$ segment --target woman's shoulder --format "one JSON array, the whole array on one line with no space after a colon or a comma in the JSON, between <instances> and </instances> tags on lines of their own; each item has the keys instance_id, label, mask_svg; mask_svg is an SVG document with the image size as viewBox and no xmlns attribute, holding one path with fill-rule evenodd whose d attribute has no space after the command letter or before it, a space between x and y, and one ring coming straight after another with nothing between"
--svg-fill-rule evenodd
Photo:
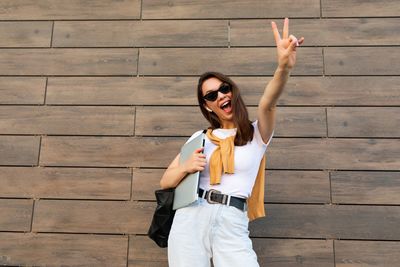
<instances>
[{"instance_id":1,"label":"woman's shoulder","mask_svg":"<svg viewBox=\"0 0 400 267\"><path fill-rule=\"evenodd\" d=\"M261 134L258 127L258 120L256 120L252 122L252 124L254 128L254 138L256 139L257 143L266 148L269 145L272 138L274 134L274 129L267 143L264 142L262 138Z\"/></svg>"}]
</instances>

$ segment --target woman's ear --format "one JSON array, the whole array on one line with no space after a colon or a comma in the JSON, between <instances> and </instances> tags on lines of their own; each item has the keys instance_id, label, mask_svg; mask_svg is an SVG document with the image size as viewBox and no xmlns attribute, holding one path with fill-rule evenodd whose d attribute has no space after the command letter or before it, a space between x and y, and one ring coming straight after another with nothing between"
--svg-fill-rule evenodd
<instances>
[{"instance_id":1,"label":"woman's ear","mask_svg":"<svg viewBox=\"0 0 400 267\"><path fill-rule=\"evenodd\" d=\"M209 108L208 108L206 104L203 104L203 106L207 111L211 112L213 111Z\"/></svg>"}]
</instances>

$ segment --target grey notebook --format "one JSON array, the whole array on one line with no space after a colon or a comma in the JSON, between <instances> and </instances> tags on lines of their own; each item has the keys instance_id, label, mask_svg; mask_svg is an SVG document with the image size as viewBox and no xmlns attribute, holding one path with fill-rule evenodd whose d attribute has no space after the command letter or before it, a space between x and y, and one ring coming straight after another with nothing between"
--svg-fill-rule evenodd
<instances>
[{"instance_id":1,"label":"grey notebook","mask_svg":"<svg viewBox=\"0 0 400 267\"><path fill-rule=\"evenodd\" d=\"M189 174L184 178L182 180L175 189L173 207L174 211L175 210L190 204L198 199L198 191L200 179L200 171L193 173ZM205 130L200 135L196 137L189 142L184 145L181 149L180 156L180 164L184 163L192 154L195 150L199 148L204 147L205 139Z\"/></svg>"}]
</instances>

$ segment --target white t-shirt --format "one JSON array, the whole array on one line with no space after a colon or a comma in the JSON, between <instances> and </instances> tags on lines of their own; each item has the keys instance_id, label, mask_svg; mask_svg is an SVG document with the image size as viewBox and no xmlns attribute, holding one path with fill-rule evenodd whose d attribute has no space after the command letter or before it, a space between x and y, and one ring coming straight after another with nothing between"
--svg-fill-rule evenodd
<instances>
[{"instance_id":1,"label":"white t-shirt","mask_svg":"<svg viewBox=\"0 0 400 267\"><path fill-rule=\"evenodd\" d=\"M250 195L256 179L260 163L269 144L275 131L273 131L270 138L267 143L264 143L258 128L258 120L251 123L254 127L254 135L252 141L243 146L234 146L234 174L227 174L223 173L221 177L221 183L218 185L210 185L209 161L212 154L217 146L208 139L207 135L205 138L205 146L203 151L206 156L207 164L204 171L201 172L200 177L200 188L207 190L212 188L220 191L223 193L248 198ZM231 129L223 129L219 128L213 130L213 134L219 138L224 139L229 136L236 134L237 128ZM190 141L201 133L204 130L199 130L192 135L187 141L186 143Z\"/></svg>"}]
</instances>

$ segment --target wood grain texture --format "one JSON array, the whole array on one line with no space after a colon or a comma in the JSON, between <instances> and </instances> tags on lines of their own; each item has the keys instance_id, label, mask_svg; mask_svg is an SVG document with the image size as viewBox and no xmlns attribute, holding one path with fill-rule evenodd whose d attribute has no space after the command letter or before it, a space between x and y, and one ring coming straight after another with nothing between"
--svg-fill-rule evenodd
<instances>
[{"instance_id":1,"label":"wood grain texture","mask_svg":"<svg viewBox=\"0 0 400 267\"><path fill-rule=\"evenodd\" d=\"M89 107L67 106L60 107L48 106L0 106L0 132L4 134L31 134L64 135L134 135L135 107Z\"/></svg>"},{"instance_id":2,"label":"wood grain texture","mask_svg":"<svg viewBox=\"0 0 400 267\"><path fill-rule=\"evenodd\" d=\"M400 107L327 107L328 125L328 135L331 137L395 137L400 138L400 119L398 115L400 112Z\"/></svg>"},{"instance_id":3,"label":"wood grain texture","mask_svg":"<svg viewBox=\"0 0 400 267\"><path fill-rule=\"evenodd\" d=\"M29 199L0 199L0 231L30 231L32 215L33 200Z\"/></svg>"},{"instance_id":4,"label":"wood grain texture","mask_svg":"<svg viewBox=\"0 0 400 267\"><path fill-rule=\"evenodd\" d=\"M11 167L2 167L0 170L0 197L40 198L56 198L79 199L105 199L126 200L130 200L131 171L125 168L121 169L111 168L53 168Z\"/></svg>"},{"instance_id":5,"label":"wood grain texture","mask_svg":"<svg viewBox=\"0 0 400 267\"><path fill-rule=\"evenodd\" d=\"M121 48L117 49L14 49L0 50L0 72L4 75L73 75L77 76L82 75L136 75L137 71L137 49L131 48Z\"/></svg>"},{"instance_id":6,"label":"wood grain texture","mask_svg":"<svg viewBox=\"0 0 400 267\"><path fill-rule=\"evenodd\" d=\"M58 234L4 233L0 233L0 252L1 250L0 264L9 266L12 265L24 266L28 265L41 266L126 266L126 255L128 244L128 238L125 236L99 235Z\"/></svg>"},{"instance_id":7,"label":"wood grain texture","mask_svg":"<svg viewBox=\"0 0 400 267\"><path fill-rule=\"evenodd\" d=\"M3 0L0 6L0 16L2 20L45 20L68 19L136 19L140 18L140 0L101 0L91 1L71 0L67 1L59 0Z\"/></svg>"},{"instance_id":8,"label":"wood grain texture","mask_svg":"<svg viewBox=\"0 0 400 267\"><path fill-rule=\"evenodd\" d=\"M380 1L358 0L321 0L321 9L323 17L375 17L394 16L398 16L400 12L400 7L397 0L384 0Z\"/></svg>"},{"instance_id":9,"label":"wood grain texture","mask_svg":"<svg viewBox=\"0 0 400 267\"><path fill-rule=\"evenodd\" d=\"M51 41L52 26L52 22L48 21L24 22L17 21L19 22L0 22L0 47L50 47Z\"/></svg>"},{"instance_id":10,"label":"wood grain texture","mask_svg":"<svg viewBox=\"0 0 400 267\"><path fill-rule=\"evenodd\" d=\"M197 78L181 77L67 77L51 77L48 82L47 99L47 103L54 105L85 105L87 104L98 105L192 105L196 104L195 93Z\"/></svg>"},{"instance_id":11,"label":"wood grain texture","mask_svg":"<svg viewBox=\"0 0 400 267\"><path fill-rule=\"evenodd\" d=\"M337 267L346 267L377 266L394 266L398 265L400 258L400 244L397 242L374 241L340 240L334 240L335 246L335 261Z\"/></svg>"},{"instance_id":12,"label":"wood grain texture","mask_svg":"<svg viewBox=\"0 0 400 267\"><path fill-rule=\"evenodd\" d=\"M0 165L37 165L38 161L40 145L40 136L0 136Z\"/></svg>"},{"instance_id":13,"label":"wood grain texture","mask_svg":"<svg viewBox=\"0 0 400 267\"><path fill-rule=\"evenodd\" d=\"M400 205L400 197L398 193L400 189L400 172L372 172L336 171L330 173L332 190L332 202L335 203L358 204L389 205Z\"/></svg>"},{"instance_id":14,"label":"wood grain texture","mask_svg":"<svg viewBox=\"0 0 400 267\"><path fill-rule=\"evenodd\" d=\"M228 22L221 20L197 20L193 21L189 20L178 20L164 21L159 21L56 21L54 27L53 46L58 47L161 47L165 46L172 47L198 46L202 47L207 46L228 46Z\"/></svg>"},{"instance_id":15,"label":"wood grain texture","mask_svg":"<svg viewBox=\"0 0 400 267\"><path fill-rule=\"evenodd\" d=\"M136 115L136 121L135 130L137 135L154 135L161 136L166 135L187 136L191 136L192 134L200 129L205 129L209 127L209 122L205 119L200 110L199 106L194 106L192 107L138 107ZM185 113L185 117L181 115Z\"/></svg>"},{"instance_id":16,"label":"wood grain texture","mask_svg":"<svg viewBox=\"0 0 400 267\"><path fill-rule=\"evenodd\" d=\"M302 46L349 46L392 45L394 46L400 44L400 35L394 33L399 32L398 27L400 23L400 18L371 18L339 19L294 19L290 18L290 33L299 38L304 36L305 40ZM253 20L234 20L230 21L230 43L231 47L238 46L276 46L270 22L272 20L277 24L279 30L283 29L283 20L278 19L263 20L265 19Z\"/></svg>"},{"instance_id":17,"label":"wood grain texture","mask_svg":"<svg viewBox=\"0 0 400 267\"><path fill-rule=\"evenodd\" d=\"M384 240L400 240L400 233L397 229L400 218L400 206L372 206L350 205L322 205L288 204L265 204L266 217L254 221L250 223L250 236L257 237L314 238L352 239L369 240L367 239Z\"/></svg>"},{"instance_id":18,"label":"wood grain texture","mask_svg":"<svg viewBox=\"0 0 400 267\"><path fill-rule=\"evenodd\" d=\"M275 134L266 152L264 199L267 216L250 223L250 236L261 267L366 267L397 266L400 261L400 195L400 122L397 118L400 105L400 6L398 0L240 0L234 1L194 0L2 0L0 8L0 266L115 266L168 267L167 249L162 249L146 236L156 205L154 191L160 188L160 179L187 139L195 132L209 126L199 109L196 93L199 75L207 71L217 71L227 75L236 83L252 120L256 120L258 104L277 67L276 49L270 21L276 21L281 35L284 17L290 18L290 34L306 39L298 51L297 62L277 102Z\"/></svg>"},{"instance_id":19,"label":"wood grain texture","mask_svg":"<svg viewBox=\"0 0 400 267\"><path fill-rule=\"evenodd\" d=\"M265 175L265 202L270 203L330 203L330 188L329 175L327 172L319 171L298 171L293 170L287 171L271 170L268 165ZM147 200L156 201L154 191L160 188L159 182L166 169L133 169L132 196L132 200Z\"/></svg>"},{"instance_id":20,"label":"wood grain texture","mask_svg":"<svg viewBox=\"0 0 400 267\"><path fill-rule=\"evenodd\" d=\"M400 139L353 139L349 138L343 139L324 138L326 139L306 138L273 138L267 150L267 160L266 167L277 169L332 169L355 170L398 170L400 167Z\"/></svg>"},{"instance_id":21,"label":"wood grain texture","mask_svg":"<svg viewBox=\"0 0 400 267\"><path fill-rule=\"evenodd\" d=\"M320 2L316 0L304 0L294 1L286 0L282 1L276 0L270 0L266 1L262 0L217 1L209 0L200 1L186 0L173 0L169 1L157 0L143 1L142 13L143 19L168 19L177 18L182 19L205 18L251 18L282 17L286 16L295 17L315 17L320 15ZM307 8L302 7L307 6Z\"/></svg>"},{"instance_id":22,"label":"wood grain texture","mask_svg":"<svg viewBox=\"0 0 400 267\"><path fill-rule=\"evenodd\" d=\"M396 205L400 203L399 197L397 193L400 187L398 178L399 174L395 172L335 171L330 173L319 171L291 171L270 170L268 165L266 172L265 193L265 201L269 203L330 203L330 190L332 190L332 203L359 204L379 204ZM166 169L138 169L133 171L132 194L132 199L137 200L151 200L155 201L154 190L159 189L159 182L165 170Z\"/></svg>"},{"instance_id":23,"label":"wood grain texture","mask_svg":"<svg viewBox=\"0 0 400 267\"><path fill-rule=\"evenodd\" d=\"M147 236L142 236L136 235L134 236L130 236L129 243L129 251L128 266L136 267L140 267L144 266L149 267L168 267L168 261L167 256L168 252L168 248L161 248L156 245L156 243Z\"/></svg>"},{"instance_id":24,"label":"wood grain texture","mask_svg":"<svg viewBox=\"0 0 400 267\"><path fill-rule=\"evenodd\" d=\"M206 71L217 70L227 75L273 75L276 69L276 48L145 48L140 50L138 74L143 75L199 75ZM322 75L322 52L321 48L307 48L305 47L297 52L299 58L292 73L295 75Z\"/></svg>"},{"instance_id":25,"label":"wood grain texture","mask_svg":"<svg viewBox=\"0 0 400 267\"><path fill-rule=\"evenodd\" d=\"M270 170L272 166L267 166L265 174L265 181L264 200L268 203L330 203L330 188L329 173L322 171L310 171L292 170L288 171Z\"/></svg>"},{"instance_id":26,"label":"wood grain texture","mask_svg":"<svg viewBox=\"0 0 400 267\"><path fill-rule=\"evenodd\" d=\"M280 267L284 267L288 266L293 267L307 266L312 267L334 267L333 252L333 241L329 240L318 240L296 239L284 239L268 238L270 239L253 238L252 240L254 249L257 254L258 261L261 266Z\"/></svg>"},{"instance_id":27,"label":"wood grain texture","mask_svg":"<svg viewBox=\"0 0 400 267\"><path fill-rule=\"evenodd\" d=\"M365 170L396 170L400 167L399 140L391 139L330 139L308 138L273 138L269 146L266 165L271 168L284 169L342 169ZM79 166L140 167L166 167L178 152L180 147L188 138L170 137L76 137L43 137L40 162L41 166Z\"/></svg>"},{"instance_id":28,"label":"wood grain texture","mask_svg":"<svg viewBox=\"0 0 400 267\"><path fill-rule=\"evenodd\" d=\"M165 167L177 154L187 138L169 137L106 137L52 137L48 136L43 138L41 145L41 149L40 166L70 166L103 167Z\"/></svg>"},{"instance_id":29,"label":"wood grain texture","mask_svg":"<svg viewBox=\"0 0 400 267\"><path fill-rule=\"evenodd\" d=\"M187 105L198 105L196 94L197 82L198 77L178 77L50 77L48 82L46 103L54 105L157 105L163 106L172 105L176 106ZM278 101L278 105L310 105L314 106L329 105L341 106L346 105L400 105L400 77L396 76L348 77L298 77L294 76L289 79L284 90ZM230 77L240 89L244 102L248 105L256 106L265 88L271 77L256 77ZM156 95L161 97L153 97Z\"/></svg>"},{"instance_id":30,"label":"wood grain texture","mask_svg":"<svg viewBox=\"0 0 400 267\"><path fill-rule=\"evenodd\" d=\"M32 77L0 77L0 93L1 97L0 100L0 104L43 104L44 102L45 95L46 79L41 77L40 78Z\"/></svg>"},{"instance_id":31,"label":"wood grain texture","mask_svg":"<svg viewBox=\"0 0 400 267\"><path fill-rule=\"evenodd\" d=\"M138 107L136 113L136 124L135 128L136 134L145 136L149 135L166 136L190 136L195 132L199 130L208 128L210 124L202 114L198 106L192 107ZM280 107L276 117L276 130L274 135L283 136L306 136L311 137L326 136L326 117L324 108L309 108L305 107L301 108L291 107L292 108ZM257 107L248 107L250 121L257 120Z\"/></svg>"},{"instance_id":32,"label":"wood grain texture","mask_svg":"<svg viewBox=\"0 0 400 267\"><path fill-rule=\"evenodd\" d=\"M343 47L339 48L335 47L326 47L324 50L325 74L330 75L400 75L400 47Z\"/></svg>"},{"instance_id":33,"label":"wood grain texture","mask_svg":"<svg viewBox=\"0 0 400 267\"><path fill-rule=\"evenodd\" d=\"M166 169L144 169L133 169L132 174L133 172L132 179L132 200L149 200L156 201L155 195L154 191L160 189L160 181ZM172 163L173 158L169 159Z\"/></svg>"},{"instance_id":34,"label":"wood grain texture","mask_svg":"<svg viewBox=\"0 0 400 267\"><path fill-rule=\"evenodd\" d=\"M150 224L156 206L155 203L145 202L117 201L85 201L63 200L38 200L35 205L35 211L32 228L34 232L62 232L85 233L109 233L120 234L124 233L135 234L141 234L146 233Z\"/></svg>"}]
</instances>

